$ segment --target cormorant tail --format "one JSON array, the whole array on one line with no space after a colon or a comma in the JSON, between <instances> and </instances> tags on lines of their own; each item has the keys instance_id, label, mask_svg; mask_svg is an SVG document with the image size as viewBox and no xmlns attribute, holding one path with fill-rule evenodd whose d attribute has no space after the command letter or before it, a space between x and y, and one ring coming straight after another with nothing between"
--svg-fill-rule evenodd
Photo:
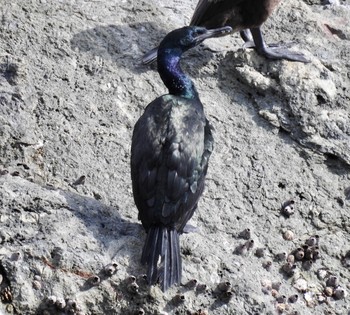
<instances>
[{"instance_id":1,"label":"cormorant tail","mask_svg":"<svg viewBox=\"0 0 350 315\"><path fill-rule=\"evenodd\" d=\"M142 64L147 65L148 65L154 62L157 58L158 47L156 47L149 51L145 54L144 55L142 59Z\"/></svg>"},{"instance_id":2,"label":"cormorant tail","mask_svg":"<svg viewBox=\"0 0 350 315\"><path fill-rule=\"evenodd\" d=\"M181 270L182 272L179 239L179 235L175 229L167 228L163 226L154 226L149 229L146 239L142 254L141 262L148 265L147 278L150 285L155 284L159 281L162 291L164 292L175 283L179 284L181 280Z\"/></svg>"}]
</instances>

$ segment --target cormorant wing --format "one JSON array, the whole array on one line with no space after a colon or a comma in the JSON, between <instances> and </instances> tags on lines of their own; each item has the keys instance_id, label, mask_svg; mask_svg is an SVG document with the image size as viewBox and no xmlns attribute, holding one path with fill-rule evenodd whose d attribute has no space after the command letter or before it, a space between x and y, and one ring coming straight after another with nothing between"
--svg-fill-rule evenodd
<instances>
[{"instance_id":1,"label":"cormorant wing","mask_svg":"<svg viewBox=\"0 0 350 315\"><path fill-rule=\"evenodd\" d=\"M162 224L168 226L174 226L181 233L184 226L193 214L204 186L204 180L212 145L212 137L209 142L207 123L199 100L193 101L198 103L188 105L180 103L190 101L172 96L167 99L163 96L154 101L146 108L145 113L136 124L133 135L131 164L132 172L134 198L139 211L139 216L146 230L154 224Z\"/></svg>"},{"instance_id":2,"label":"cormorant wing","mask_svg":"<svg viewBox=\"0 0 350 315\"><path fill-rule=\"evenodd\" d=\"M240 3L247 0L199 0L192 18L190 24L194 26L203 26L211 28L217 27L226 26L226 21L229 17L236 6L239 6Z\"/></svg>"}]
</instances>

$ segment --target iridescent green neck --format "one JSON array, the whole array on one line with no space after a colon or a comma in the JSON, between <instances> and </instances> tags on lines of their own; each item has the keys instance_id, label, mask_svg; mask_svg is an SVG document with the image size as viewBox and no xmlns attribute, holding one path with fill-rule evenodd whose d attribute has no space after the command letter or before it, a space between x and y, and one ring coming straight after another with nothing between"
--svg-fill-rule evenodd
<instances>
[{"instance_id":1,"label":"iridescent green neck","mask_svg":"<svg viewBox=\"0 0 350 315\"><path fill-rule=\"evenodd\" d=\"M165 50L158 52L158 71L164 83L167 87L170 94L180 96L187 98L192 99L198 98L198 94L194 85L190 78L183 72L180 66L180 60L182 53L183 53L181 49L165 49Z\"/></svg>"}]
</instances>

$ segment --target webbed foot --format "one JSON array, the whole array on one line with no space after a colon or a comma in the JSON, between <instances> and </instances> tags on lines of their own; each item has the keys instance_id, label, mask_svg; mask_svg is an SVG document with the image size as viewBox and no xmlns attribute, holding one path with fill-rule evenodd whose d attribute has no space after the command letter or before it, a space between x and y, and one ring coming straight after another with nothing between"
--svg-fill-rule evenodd
<instances>
[{"instance_id":1,"label":"webbed foot","mask_svg":"<svg viewBox=\"0 0 350 315\"><path fill-rule=\"evenodd\" d=\"M294 42L284 43L279 43L266 45L263 38L260 28L255 28L251 29L246 29L241 31L240 34L242 38L245 42L242 48L255 48L259 54L269 59L277 60L282 59L306 63L311 62L302 53L296 52L291 51L287 49L291 47L295 44Z\"/></svg>"}]
</instances>

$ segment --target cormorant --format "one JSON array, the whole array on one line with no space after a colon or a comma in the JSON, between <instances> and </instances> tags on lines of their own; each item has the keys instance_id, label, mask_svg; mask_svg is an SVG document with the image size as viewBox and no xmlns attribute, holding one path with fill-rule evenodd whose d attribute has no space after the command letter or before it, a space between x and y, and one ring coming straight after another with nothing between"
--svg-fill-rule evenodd
<instances>
[{"instance_id":1,"label":"cormorant","mask_svg":"<svg viewBox=\"0 0 350 315\"><path fill-rule=\"evenodd\" d=\"M202 27L185 27L171 32L162 41L158 50L158 72L170 93L156 99L147 106L144 113L137 122L133 131L131 151L131 174L134 199L139 212L139 218L147 233L141 259L142 263L148 265L147 278L150 285L159 282L163 292L175 283L179 284L181 280L181 261L179 241L179 236L196 209L198 201L204 189L204 182L213 145L213 139L209 123L204 114L203 106L193 83L189 77L182 72L180 65L180 59L182 54L189 49L197 45L207 38L224 36L233 30L229 27L208 30Z\"/></svg>"},{"instance_id":2,"label":"cormorant","mask_svg":"<svg viewBox=\"0 0 350 315\"><path fill-rule=\"evenodd\" d=\"M226 26L232 26L233 32L240 31L241 36L245 42L245 47L255 47L258 53L270 59L283 59L307 63L308 61L302 53L293 52L283 47L279 47L276 43L269 47L265 42L261 30L261 26L273 12L281 0L199 0L191 21L190 25L202 26L208 28L214 28ZM143 64L149 64L156 60L157 48L155 48L144 55L142 60Z\"/></svg>"}]
</instances>

